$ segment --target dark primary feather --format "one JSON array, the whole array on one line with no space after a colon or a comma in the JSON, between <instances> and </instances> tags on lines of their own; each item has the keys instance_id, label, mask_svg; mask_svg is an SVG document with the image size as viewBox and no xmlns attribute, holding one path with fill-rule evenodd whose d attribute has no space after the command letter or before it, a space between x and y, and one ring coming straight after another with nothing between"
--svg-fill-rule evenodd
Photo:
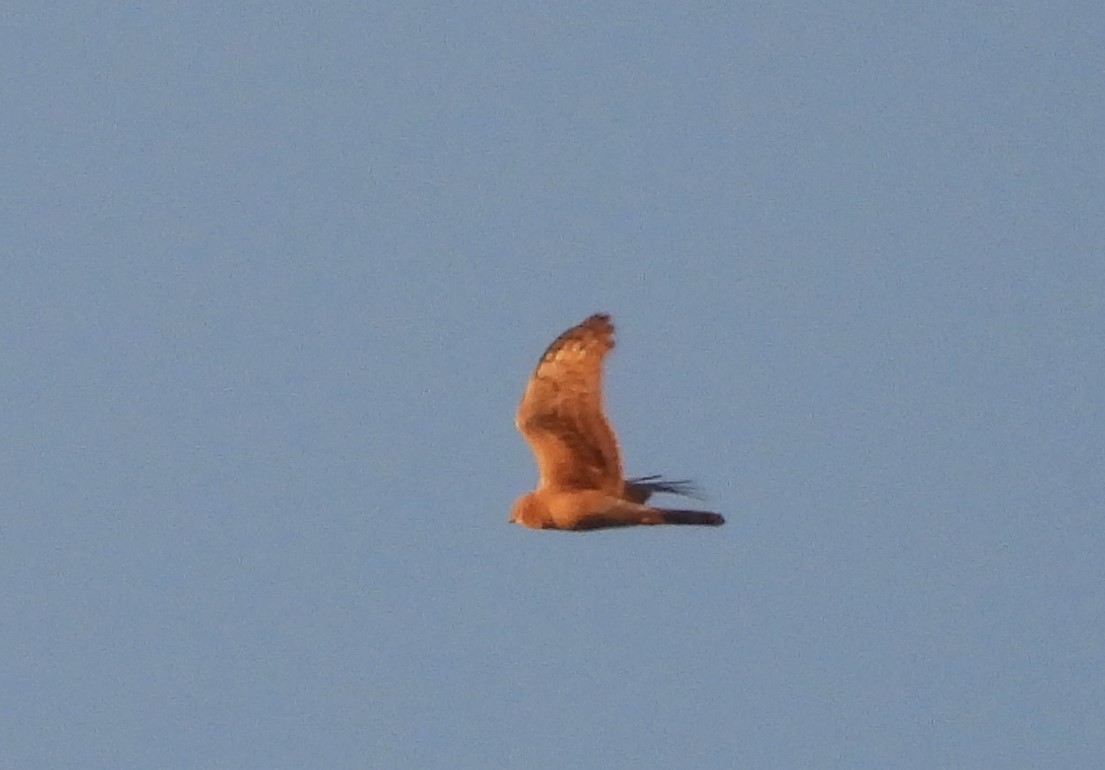
<instances>
[{"instance_id":1,"label":"dark primary feather","mask_svg":"<svg viewBox=\"0 0 1105 770\"><path fill-rule=\"evenodd\" d=\"M704 499L696 485L690 480L666 480L657 474L627 479L624 497L634 502L642 503L648 500L653 494L664 493L677 495L699 500Z\"/></svg>"}]
</instances>

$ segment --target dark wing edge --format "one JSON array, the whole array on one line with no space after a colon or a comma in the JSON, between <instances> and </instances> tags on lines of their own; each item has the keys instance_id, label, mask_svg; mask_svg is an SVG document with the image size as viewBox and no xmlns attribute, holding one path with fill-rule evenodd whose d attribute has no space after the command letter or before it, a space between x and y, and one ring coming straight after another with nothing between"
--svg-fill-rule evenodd
<instances>
[{"instance_id":1,"label":"dark wing edge","mask_svg":"<svg viewBox=\"0 0 1105 770\"><path fill-rule=\"evenodd\" d=\"M693 481L687 479L677 480L666 480L658 475L647 475L649 476L636 477L626 480L623 498L636 503L644 503L654 494L663 493L676 495L698 500L704 500L703 494Z\"/></svg>"}]
</instances>

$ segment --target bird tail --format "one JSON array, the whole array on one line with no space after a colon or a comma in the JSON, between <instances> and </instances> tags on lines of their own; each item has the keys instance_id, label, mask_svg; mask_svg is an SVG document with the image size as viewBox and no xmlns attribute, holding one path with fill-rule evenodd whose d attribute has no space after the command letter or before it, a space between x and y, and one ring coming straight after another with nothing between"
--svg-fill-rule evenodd
<instances>
[{"instance_id":1,"label":"bird tail","mask_svg":"<svg viewBox=\"0 0 1105 770\"><path fill-rule=\"evenodd\" d=\"M676 525L690 525L719 526L725 523L724 517L717 513L701 511L665 509L657 509L663 516L662 523Z\"/></svg>"}]
</instances>

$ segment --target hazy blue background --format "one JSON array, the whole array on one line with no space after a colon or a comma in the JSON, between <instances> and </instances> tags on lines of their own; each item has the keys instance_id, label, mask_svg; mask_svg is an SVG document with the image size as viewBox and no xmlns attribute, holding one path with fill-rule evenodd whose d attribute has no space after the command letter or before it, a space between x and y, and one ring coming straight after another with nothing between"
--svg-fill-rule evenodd
<instances>
[{"instance_id":1,"label":"hazy blue background","mask_svg":"<svg viewBox=\"0 0 1105 770\"><path fill-rule=\"evenodd\" d=\"M1089 1L1060 3L451 4L14 3L0 13L3 451L0 492L0 768L353 768L1102 767L1105 742L1105 7ZM608 400L631 472L695 477L730 523L721 530L655 529L571 535L508 526L509 504L536 480L531 456L511 423L525 380L547 342L596 310L612 312L621 334L608 377Z\"/></svg>"}]
</instances>

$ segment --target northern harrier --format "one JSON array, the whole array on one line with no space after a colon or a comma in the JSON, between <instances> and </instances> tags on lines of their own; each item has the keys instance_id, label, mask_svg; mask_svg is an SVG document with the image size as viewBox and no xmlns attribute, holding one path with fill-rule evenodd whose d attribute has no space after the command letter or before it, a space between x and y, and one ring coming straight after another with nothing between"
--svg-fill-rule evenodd
<instances>
[{"instance_id":1,"label":"northern harrier","mask_svg":"<svg viewBox=\"0 0 1105 770\"><path fill-rule=\"evenodd\" d=\"M513 507L509 521L535 528L581 530L623 526L665 524L718 526L724 523L723 516L711 512L655 508L644 504L654 492L692 496L693 488L688 481L663 481L658 475L624 479L617 439L603 412L602 392L603 358L614 345L614 328L608 315L596 314L560 335L543 354L528 384L516 416L516 425L533 449L540 475L537 489L519 498Z\"/></svg>"}]
</instances>

